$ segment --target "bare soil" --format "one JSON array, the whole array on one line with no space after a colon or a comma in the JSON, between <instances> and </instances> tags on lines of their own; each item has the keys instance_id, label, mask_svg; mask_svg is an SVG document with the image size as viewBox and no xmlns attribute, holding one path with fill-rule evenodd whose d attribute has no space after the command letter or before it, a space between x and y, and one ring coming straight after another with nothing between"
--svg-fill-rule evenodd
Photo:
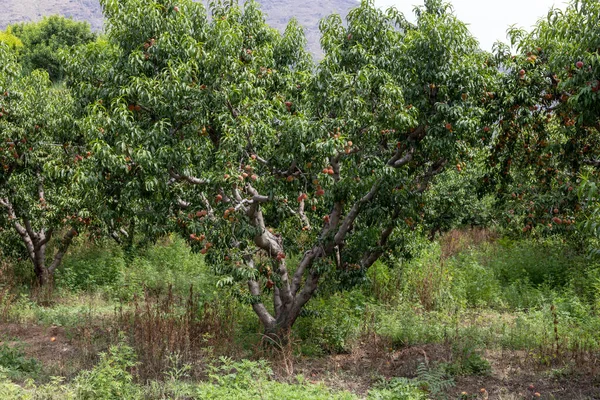
<instances>
[{"instance_id":1,"label":"bare soil","mask_svg":"<svg viewBox=\"0 0 600 400\"><path fill-rule=\"evenodd\" d=\"M483 376L463 376L456 378L456 384L446 395L452 399L486 399L513 400L530 399L591 400L600 399L600 354L569 356L549 364L543 364L532 355L522 351L497 351L487 350L484 356L491 366L491 374ZM434 365L438 363L451 361L452 354L450 345L434 345L412 346L399 349L391 349L388 343L376 336L370 336L356 342L351 352L314 358L273 355L271 359L277 378L283 381L293 381L294 376L302 374L311 382L322 382L333 389L346 390L365 396L374 383L394 377L415 377L419 364ZM46 372L51 375L60 375L69 378L75 375L79 370L91 367L97 359L95 353L98 349L90 345L91 334L81 330L74 334L61 327L47 327L29 324L0 323L0 344L21 345L27 357L33 357L42 363Z\"/></svg>"}]
</instances>

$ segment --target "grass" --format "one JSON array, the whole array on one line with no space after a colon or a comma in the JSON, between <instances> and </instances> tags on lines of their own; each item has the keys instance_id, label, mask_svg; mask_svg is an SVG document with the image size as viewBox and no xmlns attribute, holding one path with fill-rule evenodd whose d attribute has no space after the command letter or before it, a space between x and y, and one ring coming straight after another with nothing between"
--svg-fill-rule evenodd
<instances>
[{"instance_id":1,"label":"grass","mask_svg":"<svg viewBox=\"0 0 600 400\"><path fill-rule=\"evenodd\" d=\"M39 329L41 340L48 340L48 331L59 332L57 339L72 354L57 367L49 357L52 347L38 355L30 350L35 340L16 346L18 339L0 348L0 398L195 398L386 399L481 398L480 388L469 387L471 377L495 382L503 369L531 369L536 375L514 379L538 379L541 388L552 388L581 375L589 388L596 388L594 366L600 359L600 294L595 288L600 276L597 263L558 240L512 241L484 231L453 232L436 243L420 243L421 256L398 265L379 263L368 274L365 283L341 293L328 286L313 299L297 322L288 348L268 349L261 344L261 329L250 307L239 301L234 288L216 288L217 278L198 255L191 253L185 242L172 236L128 258L110 243L80 244L71 254L57 278L57 287L43 304L18 285L4 285L0 297L3 320L26 330ZM487 388L498 398L514 398L522 387ZM332 373L331 365L339 365L343 359L348 371ZM573 390L566 398L586 398L584 389L580 397ZM399 363L405 352L415 355ZM467 387L472 395L460 394Z\"/></svg>"}]
</instances>

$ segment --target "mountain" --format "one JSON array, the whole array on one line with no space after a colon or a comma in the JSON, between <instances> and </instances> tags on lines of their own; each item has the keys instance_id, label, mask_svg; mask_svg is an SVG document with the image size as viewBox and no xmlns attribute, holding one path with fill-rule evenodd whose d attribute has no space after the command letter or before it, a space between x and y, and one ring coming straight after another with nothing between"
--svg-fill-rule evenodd
<instances>
[{"instance_id":1,"label":"mountain","mask_svg":"<svg viewBox=\"0 0 600 400\"><path fill-rule=\"evenodd\" d=\"M311 51L315 54L320 54L319 36L320 37L318 26L320 19L333 13L337 13L345 16L350 9L358 5L358 0L312 0L307 1L291 0L258 0L267 16L267 20L270 25L282 31L291 17L295 16L304 27ZM5 29L7 25L20 22L36 21L45 16L59 14L75 19L89 22L93 30L100 31L103 25L102 11L98 0L0 0L2 4L0 15L0 30Z\"/></svg>"}]
</instances>

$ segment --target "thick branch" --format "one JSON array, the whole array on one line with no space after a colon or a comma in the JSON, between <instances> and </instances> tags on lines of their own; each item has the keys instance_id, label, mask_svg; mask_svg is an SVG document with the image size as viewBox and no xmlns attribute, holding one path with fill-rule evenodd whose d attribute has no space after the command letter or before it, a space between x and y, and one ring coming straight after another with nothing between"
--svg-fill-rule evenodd
<instances>
[{"instance_id":1,"label":"thick branch","mask_svg":"<svg viewBox=\"0 0 600 400\"><path fill-rule=\"evenodd\" d=\"M251 295L255 297L256 301L252 302L252 306L255 312L258 316L261 322L265 328L274 327L276 320L269 312L261 301L259 301L261 295L259 286L257 282L253 280L249 280L248 285ZM251 268L255 268L254 261L252 256L248 256L245 261Z\"/></svg>"},{"instance_id":2,"label":"thick branch","mask_svg":"<svg viewBox=\"0 0 600 400\"><path fill-rule=\"evenodd\" d=\"M429 168L422 176L416 179L417 188L417 192L420 193L424 192L426 190L429 183L434 177L444 171L447 164L447 160L443 158L438 160L433 164Z\"/></svg>"},{"instance_id":3,"label":"thick branch","mask_svg":"<svg viewBox=\"0 0 600 400\"><path fill-rule=\"evenodd\" d=\"M111 238L114 239L117 244L121 245L122 243L122 241L119 235L116 231L114 231L110 233Z\"/></svg>"},{"instance_id":4,"label":"thick branch","mask_svg":"<svg viewBox=\"0 0 600 400\"><path fill-rule=\"evenodd\" d=\"M400 207L397 206L395 209L393 214L387 227L381 232L380 237L375 248L368 252L361 260L360 264L363 269L367 269L373 265L383 254L387 245L388 241L396 226L396 221L399 216L400 212Z\"/></svg>"},{"instance_id":5,"label":"thick branch","mask_svg":"<svg viewBox=\"0 0 600 400\"><path fill-rule=\"evenodd\" d=\"M266 227L260 204L269 200L267 196L260 195L251 185L247 185L246 190L252 197L252 201L246 212L252 224L260 233L255 236L254 240L257 247L265 251L272 259L276 260L278 267L277 271L280 277L280 282L279 286L282 302L286 305L292 303L293 299L290 288L288 273L284 256L282 257L284 252L280 237L276 236L267 230Z\"/></svg>"},{"instance_id":6,"label":"thick branch","mask_svg":"<svg viewBox=\"0 0 600 400\"><path fill-rule=\"evenodd\" d=\"M60 244L57 252L54 257L53 261L51 265L48 269L48 273L52 274L61 263L66 253L74 238L77 234L77 231L73 228L71 228L64 237Z\"/></svg>"},{"instance_id":7,"label":"thick branch","mask_svg":"<svg viewBox=\"0 0 600 400\"><path fill-rule=\"evenodd\" d=\"M181 199L182 198L177 198L176 202L177 206L183 209L186 209L190 207L191 203L188 202Z\"/></svg>"},{"instance_id":8,"label":"thick branch","mask_svg":"<svg viewBox=\"0 0 600 400\"><path fill-rule=\"evenodd\" d=\"M21 225L18 221L14 208L12 204L8 198L3 198L5 199L0 199L0 205L6 208L9 220L11 220L17 232L25 243L30 257L33 260L35 256L34 246L32 238L29 235L26 228Z\"/></svg>"},{"instance_id":9,"label":"thick branch","mask_svg":"<svg viewBox=\"0 0 600 400\"><path fill-rule=\"evenodd\" d=\"M315 245L313 248L305 253L294 274L292 281L291 291L294 296L299 291L305 271L310 268L316 259L330 254L334 251L336 247L343 243L347 234L350 230L352 225L356 219L363 204L371 200L376 194L380 184L380 180L374 184L369 192L355 203L340 225L338 224L341 218L342 206L338 201L334 206L334 209L330 215L330 220L323 229L321 236L321 240L325 240L328 234L339 225L339 228L334 236L333 241L329 243L325 248L320 244ZM315 281L315 290L318 280L318 275L311 273L311 279ZM298 301L296 298L295 305Z\"/></svg>"},{"instance_id":10,"label":"thick branch","mask_svg":"<svg viewBox=\"0 0 600 400\"><path fill-rule=\"evenodd\" d=\"M347 234L358 215L362 206L366 203L372 200L376 194L379 188L381 182L379 179L372 187L370 191L364 196L355 203L350 211L346 216L334 238L335 245L339 245L343 243Z\"/></svg>"},{"instance_id":11,"label":"thick branch","mask_svg":"<svg viewBox=\"0 0 600 400\"><path fill-rule=\"evenodd\" d=\"M321 276L314 272L313 271L307 279L300 293L295 296L295 300L291 309L290 316L293 320L287 321L289 327L292 325L295 319L299 315L302 308L310 299L312 297L318 286L318 282L320 277Z\"/></svg>"},{"instance_id":12,"label":"thick branch","mask_svg":"<svg viewBox=\"0 0 600 400\"><path fill-rule=\"evenodd\" d=\"M175 180L176 181L185 182L190 184L197 185L206 184L207 182L206 180L190 176L182 175L178 174L173 171L170 171L171 178Z\"/></svg>"},{"instance_id":13,"label":"thick branch","mask_svg":"<svg viewBox=\"0 0 600 400\"><path fill-rule=\"evenodd\" d=\"M389 160L387 164L395 168L399 168L409 163L413 158L415 150L412 146L405 154L401 149L397 149L397 150L393 157Z\"/></svg>"},{"instance_id":14,"label":"thick branch","mask_svg":"<svg viewBox=\"0 0 600 400\"><path fill-rule=\"evenodd\" d=\"M39 200L42 202L46 201L45 200L44 183L43 178L39 172L35 175L37 175L38 181L38 192Z\"/></svg>"},{"instance_id":15,"label":"thick branch","mask_svg":"<svg viewBox=\"0 0 600 400\"><path fill-rule=\"evenodd\" d=\"M298 213L300 217L304 227L307 229L311 228L310 222L305 212L305 200L303 199L300 201Z\"/></svg>"},{"instance_id":16,"label":"thick branch","mask_svg":"<svg viewBox=\"0 0 600 400\"><path fill-rule=\"evenodd\" d=\"M46 245L51 239L53 235L53 230L51 229L46 233L42 233L40 236L40 240L37 244L38 248L39 247Z\"/></svg>"},{"instance_id":17,"label":"thick branch","mask_svg":"<svg viewBox=\"0 0 600 400\"><path fill-rule=\"evenodd\" d=\"M310 250L305 253L296 270L293 277L292 281L291 292L295 296L302 284L303 276L305 271L311 267L315 260L319 257L324 253L324 249L320 245L316 245Z\"/></svg>"},{"instance_id":18,"label":"thick branch","mask_svg":"<svg viewBox=\"0 0 600 400\"><path fill-rule=\"evenodd\" d=\"M596 168L600 168L600 160L596 159L586 159L582 161L584 164L592 166Z\"/></svg>"},{"instance_id":19,"label":"thick branch","mask_svg":"<svg viewBox=\"0 0 600 400\"><path fill-rule=\"evenodd\" d=\"M28 218L23 218L24 224L25 224L25 228L29 236L33 241L37 241L39 239L38 235L34 231Z\"/></svg>"}]
</instances>

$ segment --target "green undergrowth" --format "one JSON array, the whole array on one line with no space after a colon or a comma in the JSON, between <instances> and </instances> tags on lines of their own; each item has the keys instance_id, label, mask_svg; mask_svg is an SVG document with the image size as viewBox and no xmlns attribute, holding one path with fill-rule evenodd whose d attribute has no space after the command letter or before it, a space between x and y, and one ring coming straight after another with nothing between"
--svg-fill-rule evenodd
<instances>
[{"instance_id":1,"label":"green undergrowth","mask_svg":"<svg viewBox=\"0 0 600 400\"><path fill-rule=\"evenodd\" d=\"M122 344L111 347L108 352L100 354L100 360L94 368L80 372L72 381L66 382L61 378L52 378L50 383L43 385L36 385L32 379L21 385L12 382L6 368L0 368L0 398L8 400L19 399L66 399L91 400L95 399L112 400L161 399L263 399L318 400L322 399L345 400L358 399L357 395L344 391L334 391L320 383L310 382L301 375L297 375L289 382L280 382L274 379L273 373L266 360L254 361L244 360L235 362L227 358L220 358L210 366L208 379L203 382L193 382L187 379L185 367L166 372L167 379L160 381L151 381L143 385L135 383L133 373L137 363L132 347ZM399 382L391 382L374 389L367 398L384 400L398 399L417 400L426 398L424 392L417 386L425 384L424 381L406 380L400 388Z\"/></svg>"},{"instance_id":2,"label":"green undergrowth","mask_svg":"<svg viewBox=\"0 0 600 400\"><path fill-rule=\"evenodd\" d=\"M333 281L322 287L310 302L294 326L292 340L295 357L322 357L332 354L350 352L368 335L377 334L394 348L432 344L442 345L450 355L445 362L412 372L413 378L396 377L375 383L368 395L370 399L426 399L449 388L456 377L467 375L489 375L492 369L485 353L491 350L522 350L544 365L556 364L556 356L566 353L600 353L600 263L560 239L516 240L502 239L458 247L461 251L449 252L444 243L420 243L418 256L409 261L376 263L359 285L339 291ZM188 312L190 285L194 293L193 322L206 338L208 359L201 362L211 364L208 380L200 381L182 364L175 370L161 370L150 379L141 380L136 377L136 356L124 345L110 349L93 369L81 372L71 381L39 379L40 365L17 349L0 348L0 398L91 398L201 399L220 398L352 399L358 397L348 392L337 392L299 376L283 382L276 380L268 365L261 361L210 360L224 353L215 352L220 343L238 359L255 357L261 338L261 329L249 305L239 301L235 287L217 288L217 280L199 255L192 253L183 240L171 237L128 256L109 242L75 247L56 279L56 288L51 301L44 305L24 294L15 297L7 315L14 322L69 327L96 326L106 318L115 332L126 327L115 325L123 315L136 315L150 327L159 322L163 328L177 327L181 316ZM138 352L138 360L151 360L154 342L138 343L149 332L131 325L126 342ZM145 314L148 300L158 313ZM104 341L93 349L106 349L110 343Z\"/></svg>"},{"instance_id":3,"label":"green undergrowth","mask_svg":"<svg viewBox=\"0 0 600 400\"><path fill-rule=\"evenodd\" d=\"M173 235L163 239L156 244L141 248L130 254L126 254L121 248L110 242L104 242L89 246L83 244L73 250L56 276L57 286L70 292L100 292L109 298L122 301L130 301L136 296L141 296L147 291L158 293L170 290L177 294L187 294L192 286L195 292L202 294L204 300L211 300L217 296L215 287L216 279L204 262L203 256L192 252L186 242L177 236Z\"/></svg>"}]
</instances>

